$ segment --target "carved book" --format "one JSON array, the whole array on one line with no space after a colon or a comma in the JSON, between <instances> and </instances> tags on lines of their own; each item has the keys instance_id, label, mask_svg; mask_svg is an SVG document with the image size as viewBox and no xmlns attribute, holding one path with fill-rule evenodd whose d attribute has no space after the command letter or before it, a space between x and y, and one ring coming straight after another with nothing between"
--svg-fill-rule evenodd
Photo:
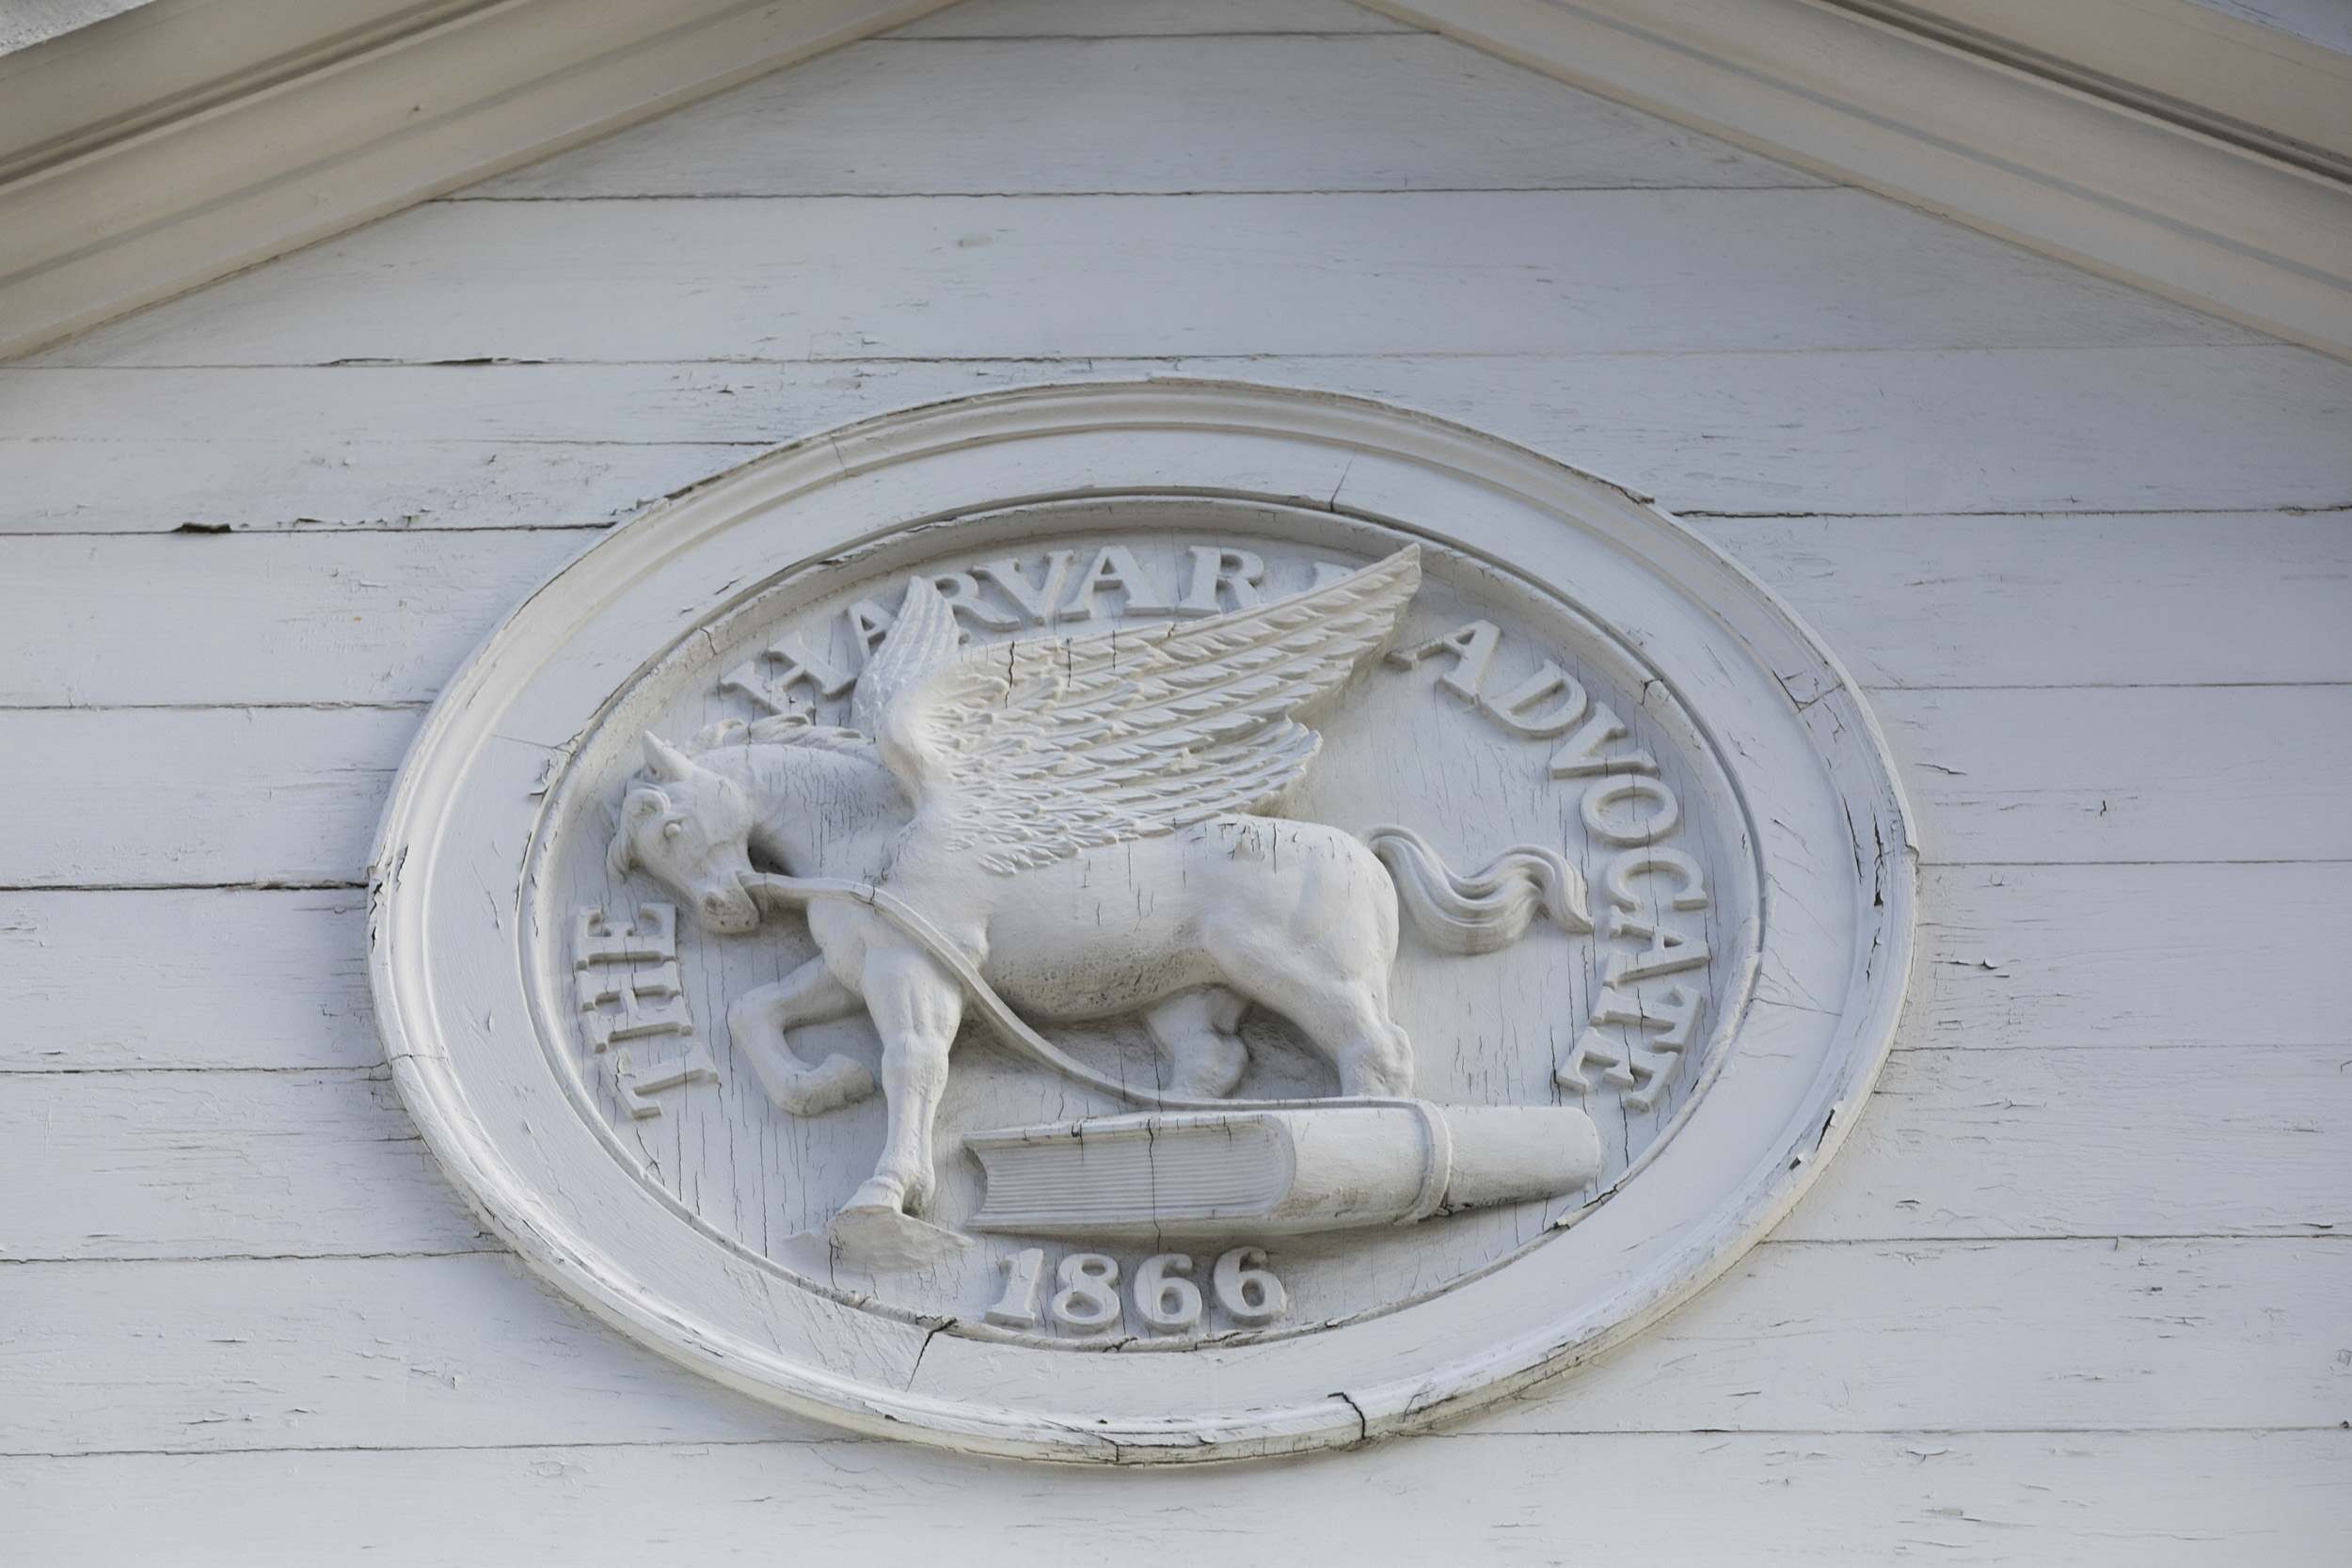
<instances>
[{"instance_id":1,"label":"carved book","mask_svg":"<svg viewBox=\"0 0 2352 1568\"><path fill-rule=\"evenodd\" d=\"M1275 1235L1410 1223L1438 1213L1573 1193L1597 1179L1601 1150L1590 1118L1570 1107L1442 1107L1415 1100L1118 1117L975 1133L965 1140L987 1172L987 1199L970 1225L981 1230L1058 1236L1158 1236L1197 1232Z\"/></svg>"}]
</instances>

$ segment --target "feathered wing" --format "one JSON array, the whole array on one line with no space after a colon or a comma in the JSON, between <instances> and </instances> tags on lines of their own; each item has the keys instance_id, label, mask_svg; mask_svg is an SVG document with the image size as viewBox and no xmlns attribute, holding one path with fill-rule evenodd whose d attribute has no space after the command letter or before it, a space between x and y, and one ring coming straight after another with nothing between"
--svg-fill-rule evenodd
<instances>
[{"instance_id":1,"label":"feathered wing","mask_svg":"<svg viewBox=\"0 0 2352 1568\"><path fill-rule=\"evenodd\" d=\"M1419 546L1409 546L1381 562L1302 594L1196 622L986 646L899 688L880 710L875 733L882 756L918 801L919 818L945 830L946 848L983 850L982 863L998 873L1047 864L1084 849L1154 835L1263 804L1303 772L1320 738L1293 716L1339 688L1390 634L1420 584Z\"/></svg>"},{"instance_id":2,"label":"feathered wing","mask_svg":"<svg viewBox=\"0 0 2352 1568\"><path fill-rule=\"evenodd\" d=\"M851 696L849 727L876 736L882 713L895 698L958 657L960 635L951 609L930 578L917 575L911 577L899 608L883 639L861 671Z\"/></svg>"}]
</instances>

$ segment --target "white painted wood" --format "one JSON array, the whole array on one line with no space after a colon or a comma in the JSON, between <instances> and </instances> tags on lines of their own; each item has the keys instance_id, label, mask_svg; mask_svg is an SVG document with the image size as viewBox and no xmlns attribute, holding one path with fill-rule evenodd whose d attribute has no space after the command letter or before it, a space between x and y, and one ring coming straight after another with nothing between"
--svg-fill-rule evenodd
<instances>
[{"instance_id":1,"label":"white painted wood","mask_svg":"<svg viewBox=\"0 0 2352 1568\"><path fill-rule=\"evenodd\" d=\"M2340 356L2352 355L2346 239L2352 235L2352 189L2335 160L2303 166L2147 113L2142 108L1915 32L1899 8L1860 9L1808 0L1730 6L1701 0L1591 0L1573 6L1533 0L1376 0L1375 8L1767 152ZM2314 104L2287 118L2334 121L2327 105L2352 82L2352 60L2319 48L2300 48L2301 73L2266 72L2267 97L2295 95ZM2209 34L2182 41L2181 59L2233 48L2233 40ZM2265 52L2296 47L2274 34ZM2262 72L2259 55L2237 70Z\"/></svg>"},{"instance_id":2,"label":"white painted wood","mask_svg":"<svg viewBox=\"0 0 2352 1568\"><path fill-rule=\"evenodd\" d=\"M1912 1028L1899 1045L1846 1150L1776 1234L1781 1241L1853 1242L2112 1236L2319 1236L2352 1232L2352 1202L2341 1179L2352 1132L2352 1047L2238 1046L1988 1051L1976 1043L1921 1049ZM496 1250L432 1161L379 1071L92 1071L0 1072L0 1180L56 1195L0 1226L0 1261L367 1256ZM2153 1141L2169 1150L2162 1163L2137 1158Z\"/></svg>"},{"instance_id":3,"label":"white painted wood","mask_svg":"<svg viewBox=\"0 0 2352 1568\"><path fill-rule=\"evenodd\" d=\"M2334 795L2352 756L2352 687L1879 691L1872 698L1912 790L1927 810L1923 849L1930 863L2352 859L2352 832ZM26 709L0 712L0 752L57 758L50 773L0 780L0 798L21 830L0 844L0 888L352 883L362 877L381 800L419 720L412 709L260 707L207 710ZM119 766L124 756L171 757L170 785ZM2066 737L2042 749L2020 749L2019 735Z\"/></svg>"},{"instance_id":4,"label":"white painted wood","mask_svg":"<svg viewBox=\"0 0 2352 1568\"><path fill-rule=\"evenodd\" d=\"M566 531L509 531L468 535L372 531L326 537L286 535L228 539L188 534L104 539L56 536L0 541L0 702L10 705L216 705L276 703L413 705L426 701L502 614L580 549L585 536ZM170 644L178 656L164 664L137 653L154 639ZM124 557L124 545L146 546L145 558Z\"/></svg>"},{"instance_id":5,"label":"white painted wood","mask_svg":"<svg viewBox=\"0 0 2352 1568\"><path fill-rule=\"evenodd\" d=\"M1914 995L1909 1037L1916 1044L2033 1052L2071 1044L2127 1050L2242 1042L2331 1047L2344 1043L2352 1012L2352 976L2325 956L2352 947L2352 901L2344 896L2346 870L2341 863L1953 866L1930 869L1923 878L1924 939L1931 955ZM2277 911L2273 921L2233 922L2221 912L2258 908Z\"/></svg>"},{"instance_id":6,"label":"white painted wood","mask_svg":"<svg viewBox=\"0 0 2352 1568\"><path fill-rule=\"evenodd\" d=\"M2257 514L2010 518L1707 519L1703 531L1756 572L1851 659L1864 684L1902 688L2303 684L2352 681L2352 531L2333 518ZM422 703L502 614L590 541L587 531L402 531L0 538L0 706ZM2217 597L2265 605L2261 617L2224 623L2204 611ZM147 638L164 640L182 657L159 662L147 652Z\"/></svg>"},{"instance_id":7,"label":"white painted wood","mask_svg":"<svg viewBox=\"0 0 2352 1568\"><path fill-rule=\"evenodd\" d=\"M213 289L199 308L148 313L50 357L52 364L321 363L355 359L944 358L2034 347L2255 343L2252 333L1854 191L1346 192L1328 196L808 198L637 201L436 202ZM1760 309L1747 280L1771 276L1772 309Z\"/></svg>"},{"instance_id":8,"label":"white painted wood","mask_svg":"<svg viewBox=\"0 0 2352 1568\"><path fill-rule=\"evenodd\" d=\"M2341 515L2186 515L2098 516L1705 519L1700 530L1771 583L1846 657L1865 685L1986 687L2233 685L2352 680L2352 531ZM2259 614L2216 616L2214 605L2260 605Z\"/></svg>"},{"instance_id":9,"label":"white painted wood","mask_svg":"<svg viewBox=\"0 0 2352 1568\"><path fill-rule=\"evenodd\" d=\"M40 1291L49 1328L11 1364L0 1449L158 1449L209 1430L235 1452L0 1462L7 1513L30 1560L332 1560L365 1545L428 1561L460 1539L501 1560L753 1549L861 1560L930 1547L1031 1561L1041 1548L1407 1560L1883 1560L1908 1553L2028 1561L2333 1560L2346 1436L2324 1408L2306 1430L2207 1431L2226 1362L2240 1397L2331 1398L2340 1351L2280 1356L2253 1311L2170 1325L2118 1276L1982 1263L1994 1284L1950 1288L1950 1259L2113 1249L2115 1232L2255 1234L2212 1274L2285 1308L2290 1338L2341 1334L2341 1272L2299 1222L2339 1208L2352 912L2342 862L2309 862L2344 818L2334 698L2309 689L2259 693L1936 692L1898 746L1949 733L1908 776L1930 820L1994 860L2058 852L2076 863L1932 865L1922 878L1925 960L1887 1088L1785 1234L1870 1256L1867 1269L1783 1265L1772 1305L1707 1320L1716 1336L1634 1369L1668 1424L1728 1426L1777 1387L1779 1433L1592 1434L1576 1382L1540 1396L1534 1436L1436 1437L1325 1463L1186 1476L1063 1476L834 1442L697 1443L749 1409L634 1353L485 1257L494 1286L386 1283L402 1262L236 1262L246 1247L458 1245L470 1220L421 1177L361 1073L208 1069L365 1068L374 1060L354 891L0 893L0 1103L41 1110L8 1144L22 1225L44 1250L230 1254L216 1262L72 1264ZM430 691L463 650L465 627L543 548L372 528L572 525L550 562L644 503L797 435L890 407L1014 382L1181 372L1335 388L1433 409L1655 492L1699 526L1765 575L1874 686L2342 682L2341 508L2352 504L2351 372L2278 345L2179 341L2177 314L2091 312L2118 346L1890 347L1953 320L1936 301L1871 284L1876 328L1825 341L1800 276L1852 239L1829 224L1743 270L1727 264L1657 299L1702 322L1689 352L1386 355L1381 338L1317 357L1052 361L1026 324L994 361L899 360L861 342L770 346L756 361L689 320L743 278L778 286L744 248L674 261L642 365L160 369L262 356L275 275L151 312L137 368L0 370L0 530L165 531L183 522L332 533L313 539L95 541L191 554L0 555L4 606L0 674L22 697L215 703L321 690ZM6 786L8 872L243 881L293 865L351 873L412 715L217 713L0 718L0 756L59 758L78 806ZM936 24L1014 38L1224 31L1259 24L1201 4L965 7ZM1220 179L1307 166L1272 132L1316 122L1218 87L1231 128ZM1042 292L1125 261L1119 238L1077 228L1027 258ZM1805 1430L1807 1404L1851 1372L1869 1418L1935 1430L1855 1437ZM382 253L361 235L310 316L371 317ZM1167 272L1161 320L1212 323L1232 307L1217 275ZM806 272L739 321L857 304L859 292ZM1006 190L1063 184L1099 119L1068 121L1070 150L1007 171ZM1009 134L993 117L898 144L935 168L977 167L938 141ZM485 1450L531 1405L586 1447ZM2124 825L2074 815L2079 792L2122 779L2141 795ZM2001 263L1966 298L1988 320L2041 274ZM996 305L940 288L901 291L962 330ZM287 1269L372 1271L288 1309ZM499 1410L479 1429L447 1374L499 1379ZM429 346L428 358L504 353L495 324ZM193 803L134 787L128 760L158 757ZM608 244L658 203L612 201L582 243ZM836 100L831 112L880 129L930 111ZM1851 1369L1832 1309L1879 1311ZM543 352L574 360L610 333L550 326ZM53 1265L0 1266L6 1315ZM754 88L798 139L834 123ZM1315 264L1326 231L1301 215L1281 259ZM1388 264L1397 249L1370 243L1337 257L1348 274ZM42 360L114 357L112 328ZM451 254L450 270L511 262L503 244ZM1738 229L1694 225L1695 243L1740 257ZM421 603L435 546L463 565ZM2290 862L2197 864L2219 847ZM61 1067L199 1069L67 1078ZM196 554L270 542L284 555ZM348 548L365 579L326 577ZM871 260L845 229L844 270ZM1814 346L1755 352L1774 332Z\"/></svg>"},{"instance_id":10,"label":"white painted wood","mask_svg":"<svg viewBox=\"0 0 2352 1568\"><path fill-rule=\"evenodd\" d=\"M0 1170L10 1182L53 1192L58 1199L0 1223L0 1262L67 1259L302 1257L458 1252L495 1249L434 1163L380 1069L373 1071L19 1072L0 1075Z\"/></svg>"},{"instance_id":11,"label":"white painted wood","mask_svg":"<svg viewBox=\"0 0 2352 1568\"><path fill-rule=\"evenodd\" d=\"M0 893L0 1071L103 1071L130 1068L262 1069L375 1068L382 1059L366 994L363 891L321 892L192 890L135 893Z\"/></svg>"},{"instance_id":12,"label":"white painted wood","mask_svg":"<svg viewBox=\"0 0 2352 1568\"><path fill-rule=\"evenodd\" d=\"M2322 1236L2352 1233L2352 1200L2342 1177L2352 1157L2352 1046L1987 1051L1974 1045L1904 1050L1899 1045L1846 1149L1775 1236L1785 1241L1889 1237L2280 1234Z\"/></svg>"},{"instance_id":13,"label":"white painted wood","mask_svg":"<svg viewBox=\"0 0 2352 1568\"><path fill-rule=\"evenodd\" d=\"M466 191L463 201L525 197L875 195L1436 189L1820 186L1821 180L1427 34L1351 32L1343 35L869 42L851 46L722 98ZM1465 118L1457 106L1474 96L1481 112Z\"/></svg>"},{"instance_id":14,"label":"white painted wood","mask_svg":"<svg viewBox=\"0 0 2352 1568\"><path fill-rule=\"evenodd\" d=\"M927 363L874 362L99 371L0 369L0 458L12 476L0 499L0 531L43 531L608 525L787 438L850 418L994 387L1157 374L1230 376L1370 396L1488 429L1695 514L1948 514L2352 507L2352 445L2339 439L2352 370L2302 351L2275 347L2076 351L1534 356Z\"/></svg>"},{"instance_id":15,"label":"white painted wood","mask_svg":"<svg viewBox=\"0 0 2352 1568\"><path fill-rule=\"evenodd\" d=\"M1872 701L1926 819L1922 853L1931 862L2198 861L2352 860L2352 823L2341 810L2342 782L2352 770L2352 686L1877 691Z\"/></svg>"},{"instance_id":16,"label":"white painted wood","mask_svg":"<svg viewBox=\"0 0 2352 1568\"><path fill-rule=\"evenodd\" d=\"M0 785L17 827L0 846L0 887L199 887L222 885L357 886L363 879L374 820L420 715L406 709L253 709L197 710L19 710L0 716L0 753L55 757L62 788L54 794L19 782ZM168 789L132 760L152 758L175 780Z\"/></svg>"},{"instance_id":17,"label":"white painted wood","mask_svg":"<svg viewBox=\"0 0 2352 1568\"><path fill-rule=\"evenodd\" d=\"M2352 910L2338 864L1931 867L1923 879L1923 962L1899 1049L1977 1049L2031 1053L2079 1047L2132 1052L2149 1048L2319 1047L2341 1046L2352 1009L2352 975L2332 958L2352 945ZM367 1069L381 1060L366 999L361 894L202 890L128 893L0 894L0 946L8 977L0 1010L0 1070ZM2261 907L2273 912L2271 923L2217 922L2211 911Z\"/></svg>"},{"instance_id":18,"label":"white painted wood","mask_svg":"<svg viewBox=\"0 0 2352 1568\"><path fill-rule=\"evenodd\" d=\"M1768 1243L1662 1327L1484 1418L1481 1431L1851 1433L2318 1428L2337 1425L2342 1292L2352 1284L2352 1249L2337 1240L2110 1240L1870 1243ZM5 1270L12 1327L0 1364L15 1395L0 1443L9 1454L661 1442L735 1442L817 1430L710 1387L558 1302L501 1256L42 1264ZM1219 1490L1212 1475L1195 1482L1204 1502Z\"/></svg>"},{"instance_id":19,"label":"white painted wood","mask_svg":"<svg viewBox=\"0 0 2352 1568\"><path fill-rule=\"evenodd\" d=\"M1300 33L1343 34L1418 31L1409 25L1345 0L1126 0L1109 7L1093 0L967 0L884 34L888 38L925 39L1239 35Z\"/></svg>"},{"instance_id":20,"label":"white painted wood","mask_svg":"<svg viewBox=\"0 0 2352 1568\"><path fill-rule=\"evenodd\" d=\"M1551 1564L1572 1550L1609 1561L1813 1566L1902 1553L1986 1564L2066 1562L2089 1568L2188 1568L2241 1552L2284 1568L2317 1568L2333 1560L2345 1496L2344 1435L2338 1431L2198 1433L1582 1434L1516 1436L1475 1430L1322 1462L1193 1475L1009 1471L997 1464L911 1456L886 1444L849 1441L225 1454L0 1460L0 1488L28 1554L61 1566L187 1558L191 1539L233 1547L241 1563L305 1568L343 1552L413 1562L582 1562L721 1553L788 1541L796 1561L836 1568L906 1552L988 1568L1035 1563L1048 1537L1142 1558L1211 1531L1207 1550L1248 1556L1291 1544L1352 1561ZM431 1497L430 1509L386 1508L386 1497ZM1658 1507L1663 1486L1706 1506ZM2229 1477L2228 1484L2184 1484L2185 1476Z\"/></svg>"},{"instance_id":21,"label":"white painted wood","mask_svg":"<svg viewBox=\"0 0 2352 1568\"><path fill-rule=\"evenodd\" d=\"M2352 55L2352 18L2333 0L2111 0L2057 8L2018 0L1932 0L1910 10L1951 29L1950 40L2143 105L2148 112L2244 137L2263 130L2294 150L2328 152L2352 161L2352 105L2342 89L2344 62L2329 56ZM1898 8L1867 0L1853 8L1883 14ZM2297 26L2296 16L2313 21L2328 15L2333 26Z\"/></svg>"},{"instance_id":22,"label":"white painted wood","mask_svg":"<svg viewBox=\"0 0 2352 1568\"><path fill-rule=\"evenodd\" d=\"M187 7L171 18L198 35L233 33L248 64L188 96L168 96L92 135L74 94L50 105L63 123L11 127L39 150L0 182L0 355L18 354L466 183L640 120L930 9L939 0L805 0L770 7L714 0L652 10L577 0L531 0L501 5L421 5L282 56L273 49L273 0ZM122 28L120 49L174 51L169 29ZM74 64L103 79L112 50Z\"/></svg>"}]
</instances>

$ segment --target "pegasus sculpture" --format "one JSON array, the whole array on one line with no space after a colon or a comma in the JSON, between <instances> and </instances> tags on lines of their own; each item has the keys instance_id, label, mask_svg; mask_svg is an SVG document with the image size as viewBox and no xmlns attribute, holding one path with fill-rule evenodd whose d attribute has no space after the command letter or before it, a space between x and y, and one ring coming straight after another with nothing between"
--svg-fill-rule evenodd
<instances>
[{"instance_id":1,"label":"pegasus sculpture","mask_svg":"<svg viewBox=\"0 0 2352 1568\"><path fill-rule=\"evenodd\" d=\"M844 1055L811 1068L788 1048L787 1031L866 1009L880 1036L888 1127L879 1164L827 1227L837 1245L871 1245L919 1228L935 1186L932 1131L960 1023L972 1002L1041 1062L1149 1105L1213 1103L1232 1093L1249 1063L1237 1025L1253 1005L1286 1018L1335 1069L1343 1097L1409 1096L1414 1049L1388 1005L1400 908L1430 942L1453 953L1490 952L1519 939L1539 912L1574 934L1592 930L1580 878L1556 851L1521 846L1472 877L1457 877L1409 830L1375 827L1362 835L1264 814L1312 762L1320 737L1298 718L1336 693L1393 632L1421 581L1417 546L1299 594L1194 621L963 648L950 606L926 577L912 577L893 625L856 681L846 730L799 717L713 726L687 749L644 736L645 771L627 788L608 863L616 879L641 868L666 885L713 934L750 933L775 902L803 907L818 957L730 1007L730 1034L781 1109L811 1116L872 1093L873 1076ZM1057 1054L1023 1021L1071 1022L1138 1014L1168 1066L1168 1088L1110 1085Z\"/></svg>"}]
</instances>

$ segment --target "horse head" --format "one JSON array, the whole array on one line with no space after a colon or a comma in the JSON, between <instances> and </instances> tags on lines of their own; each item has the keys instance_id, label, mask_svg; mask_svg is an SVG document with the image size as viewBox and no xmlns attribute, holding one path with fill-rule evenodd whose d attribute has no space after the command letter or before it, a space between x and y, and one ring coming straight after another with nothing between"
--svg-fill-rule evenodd
<instances>
[{"instance_id":1,"label":"horse head","mask_svg":"<svg viewBox=\"0 0 2352 1568\"><path fill-rule=\"evenodd\" d=\"M694 910L702 927L715 934L742 934L756 927L762 916L742 880L754 872L747 845L756 818L744 790L731 779L700 766L681 751L647 732L643 737L645 775L631 784L623 800L621 820L609 852L608 864L616 879L642 866Z\"/></svg>"}]
</instances>

